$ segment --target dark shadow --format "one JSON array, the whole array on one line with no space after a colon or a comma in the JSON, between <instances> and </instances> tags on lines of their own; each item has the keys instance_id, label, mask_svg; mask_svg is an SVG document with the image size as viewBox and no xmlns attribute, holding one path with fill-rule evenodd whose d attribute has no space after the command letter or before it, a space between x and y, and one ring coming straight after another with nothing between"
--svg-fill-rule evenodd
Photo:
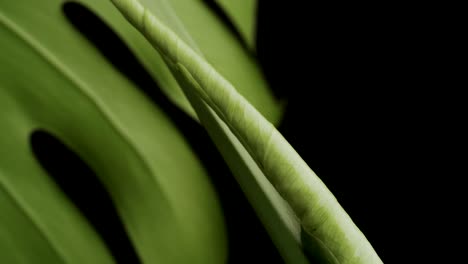
<instances>
[{"instance_id":1,"label":"dark shadow","mask_svg":"<svg viewBox=\"0 0 468 264\"><path fill-rule=\"evenodd\" d=\"M280 62L289 61L296 56L299 51L296 47L292 47L292 43L297 42L293 38L291 31L291 21L297 19L291 14L286 24L283 18L285 14L291 13L296 4L290 5L283 2L275 1L265 1L259 0L257 4L257 13L255 47L256 52L255 56L269 86L275 97L281 99L288 98L292 84L293 78L282 73L286 68L290 70L297 68L297 65L285 64ZM306 64L302 62L302 65Z\"/></svg>"},{"instance_id":2,"label":"dark shadow","mask_svg":"<svg viewBox=\"0 0 468 264\"><path fill-rule=\"evenodd\" d=\"M208 135L200 125L176 106L167 98L158 85L119 36L98 17L80 3L69 2L63 5L63 12L71 24L96 47L99 52L119 71L135 84L139 89L143 93L166 114L183 135L209 173L211 181L215 187L222 206L229 237L229 263L254 263L259 262L282 263L281 258L255 213Z\"/></svg>"},{"instance_id":3,"label":"dark shadow","mask_svg":"<svg viewBox=\"0 0 468 264\"><path fill-rule=\"evenodd\" d=\"M113 203L108 193L94 172L82 159L59 140L48 132L42 130L38 130L31 133L30 140L32 150L36 158L43 168L68 197L82 213L99 234L114 257L117 263L141 263L127 235Z\"/></svg>"}]
</instances>

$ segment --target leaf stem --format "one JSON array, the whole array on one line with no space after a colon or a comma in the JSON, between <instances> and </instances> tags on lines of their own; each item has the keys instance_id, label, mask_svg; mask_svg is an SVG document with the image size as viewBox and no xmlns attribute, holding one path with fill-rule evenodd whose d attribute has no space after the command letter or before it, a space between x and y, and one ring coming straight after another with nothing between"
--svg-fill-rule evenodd
<instances>
[{"instance_id":1,"label":"leaf stem","mask_svg":"<svg viewBox=\"0 0 468 264\"><path fill-rule=\"evenodd\" d=\"M183 77L193 91L214 110L219 117L225 122L247 150L269 180L280 194L289 204L300 220L303 230L302 236L306 251L313 260L317 260L321 263L381 263L380 259L370 244L362 233L356 226L328 189L271 123L267 120L226 80L207 62L186 44L136 0L113 0L114 4L135 27L140 30L150 43L170 61L169 65Z\"/></svg>"}]
</instances>

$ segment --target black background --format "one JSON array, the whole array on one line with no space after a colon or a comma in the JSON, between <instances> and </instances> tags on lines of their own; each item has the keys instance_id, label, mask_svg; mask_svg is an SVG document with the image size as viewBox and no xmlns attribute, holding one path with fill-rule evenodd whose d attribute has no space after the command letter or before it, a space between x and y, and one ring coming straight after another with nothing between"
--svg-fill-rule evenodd
<instances>
[{"instance_id":1,"label":"black background","mask_svg":"<svg viewBox=\"0 0 468 264\"><path fill-rule=\"evenodd\" d=\"M288 104L280 130L335 195L342 205L373 245L383 261L387 262L398 256L389 242L401 235L398 231L399 202L403 200L404 184L416 176L404 171L409 158L405 152L409 150L406 120L402 108L408 108L402 85L404 71L397 61L406 62L401 52L405 47L397 46L403 37L390 31L396 29L377 12L370 14L368 8L363 9L337 4L301 4L288 5L273 1L261 1L259 11L259 29L257 43L258 55L268 79L278 95L288 98Z\"/></svg>"},{"instance_id":2,"label":"black background","mask_svg":"<svg viewBox=\"0 0 468 264\"><path fill-rule=\"evenodd\" d=\"M460 14L435 3L383 3L355 2L345 4L325 1L298 1L291 4L278 1L260 1L257 45L258 55L268 79L278 95L288 98L288 106L280 130L334 194L386 263L423 263L427 261L444 263L459 258L456 239L461 229L455 204L464 200L454 181L466 170L455 170L455 164L463 151L460 145L462 141L458 135L466 116L460 106L467 104L458 91L467 82L458 83L456 76L460 72L459 33Z\"/></svg>"}]
</instances>

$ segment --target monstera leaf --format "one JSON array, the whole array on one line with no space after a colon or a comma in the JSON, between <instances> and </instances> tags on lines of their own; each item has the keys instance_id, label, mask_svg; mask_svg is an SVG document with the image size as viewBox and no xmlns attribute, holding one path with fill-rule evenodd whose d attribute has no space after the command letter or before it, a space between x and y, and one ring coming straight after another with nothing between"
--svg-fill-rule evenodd
<instances>
[{"instance_id":1,"label":"monstera leaf","mask_svg":"<svg viewBox=\"0 0 468 264\"><path fill-rule=\"evenodd\" d=\"M379 259L366 239L323 184L274 128L281 118L282 106L271 94L254 57L256 1L233 1L155 0L131 1L113 1L117 8L109 0L43 1L18 0L0 3L0 129L0 262L9 263L114 263L116 253L96 231L94 225L63 191L47 169L43 158L58 168L60 160L37 154L37 141L41 148L54 148L54 144L73 150L95 173L109 197L137 256L126 262L157 263L225 263L228 255L223 213L206 172L178 129L175 118L165 110L175 106L187 116L202 123L228 165L286 263L380 263ZM208 6L218 3L235 27L235 33L216 16ZM84 188L77 195L86 196L88 189ZM119 9L131 23L118 13Z\"/></svg>"},{"instance_id":2,"label":"monstera leaf","mask_svg":"<svg viewBox=\"0 0 468 264\"><path fill-rule=\"evenodd\" d=\"M18 1L3 1L0 5L0 109L1 132L0 137L0 259L2 263L114 263L109 250L84 217L50 177L35 157L31 145L31 136L43 132L57 139L74 151L93 169L109 195L142 263L223 263L226 259L226 241L222 215L217 199L201 165L171 121L159 107L151 102L132 82L113 67L96 47L109 51L114 47L99 47L100 43L91 43L79 32L85 29L88 16L73 18L73 12L83 10L94 14L112 28L122 38L169 99L194 118L194 113L162 58L154 52L152 48L120 15L109 1L72 1L49 0L39 2L22 0ZM275 123L279 120L280 110L271 94L255 62L219 20L203 3L195 1L148 1L147 4L188 41L194 42L208 59L233 82L244 88L241 92Z\"/></svg>"}]
</instances>

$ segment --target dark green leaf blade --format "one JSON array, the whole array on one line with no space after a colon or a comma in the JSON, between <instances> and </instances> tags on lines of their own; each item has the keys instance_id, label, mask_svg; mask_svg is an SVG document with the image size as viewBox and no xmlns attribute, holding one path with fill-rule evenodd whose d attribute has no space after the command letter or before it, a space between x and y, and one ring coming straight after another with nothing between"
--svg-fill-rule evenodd
<instances>
[{"instance_id":1,"label":"dark green leaf blade","mask_svg":"<svg viewBox=\"0 0 468 264\"><path fill-rule=\"evenodd\" d=\"M143 263L220 263L226 260L226 243L223 221L218 202L204 170L181 135L162 111L145 97L123 76L118 72L77 32L70 26L61 13L61 1L51 0L34 4L29 1L2 2L0 12L0 37L1 41L0 64L0 165L0 262L12 263L114 263L113 259L95 232L34 159L28 141L30 134L38 128L51 132L82 157L95 171L109 192L128 233ZM111 3L89 1L90 5L100 9L102 13L113 13ZM114 16L114 23L125 22L118 16Z\"/></svg>"}]
</instances>

